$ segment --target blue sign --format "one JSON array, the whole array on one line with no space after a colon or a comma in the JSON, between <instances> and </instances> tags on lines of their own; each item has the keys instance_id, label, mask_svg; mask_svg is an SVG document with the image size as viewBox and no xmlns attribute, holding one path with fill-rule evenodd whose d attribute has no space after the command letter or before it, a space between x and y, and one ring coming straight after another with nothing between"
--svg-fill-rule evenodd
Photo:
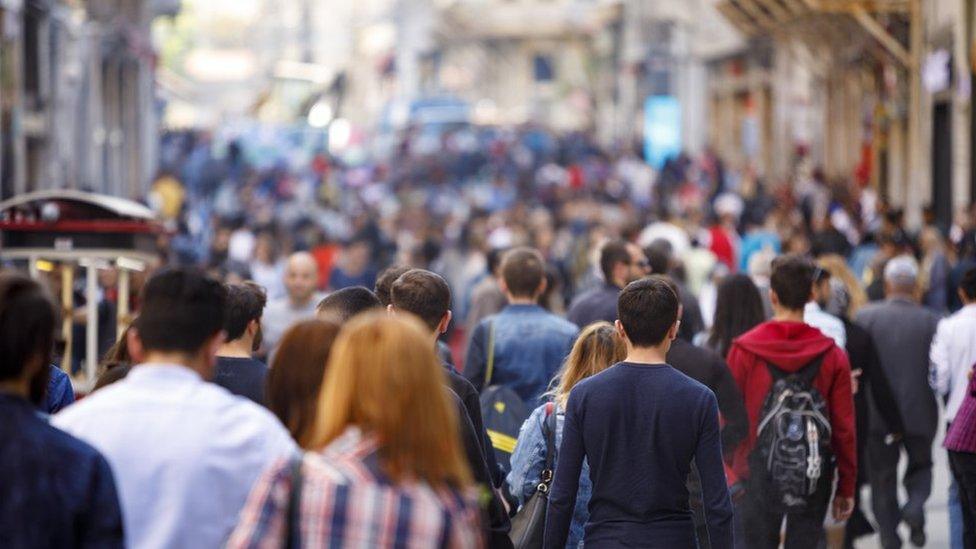
<instances>
[{"instance_id":1,"label":"blue sign","mask_svg":"<svg viewBox=\"0 0 976 549\"><path fill-rule=\"evenodd\" d=\"M668 95L649 96L645 101L644 108L644 150L646 162L656 169L660 169L668 159L678 156L682 151L682 138L681 134L682 122L681 104L676 97Z\"/></svg>"}]
</instances>

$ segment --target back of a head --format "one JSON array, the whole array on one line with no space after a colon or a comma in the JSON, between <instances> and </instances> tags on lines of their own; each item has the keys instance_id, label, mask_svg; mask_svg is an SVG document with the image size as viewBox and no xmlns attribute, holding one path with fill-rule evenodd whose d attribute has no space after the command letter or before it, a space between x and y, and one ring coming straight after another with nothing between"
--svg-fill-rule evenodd
<instances>
[{"instance_id":1,"label":"back of a head","mask_svg":"<svg viewBox=\"0 0 976 549\"><path fill-rule=\"evenodd\" d=\"M670 243L666 240L662 239L658 239L645 248L644 252L648 260L652 274L664 274L669 273L672 254L672 249Z\"/></svg>"},{"instance_id":2,"label":"back of a head","mask_svg":"<svg viewBox=\"0 0 976 549\"><path fill-rule=\"evenodd\" d=\"M647 278L630 283L618 296L618 317L629 340L635 347L653 347L661 344L667 336L669 331L678 319L679 305L678 297L666 282L658 278Z\"/></svg>"},{"instance_id":3,"label":"back of a head","mask_svg":"<svg viewBox=\"0 0 976 549\"><path fill-rule=\"evenodd\" d=\"M337 323L321 320L307 320L295 324L284 333L277 348L267 379L267 402L269 408L287 428L295 440L304 448L308 449L314 423L323 379L330 353L340 329Z\"/></svg>"},{"instance_id":4,"label":"back of a head","mask_svg":"<svg viewBox=\"0 0 976 549\"><path fill-rule=\"evenodd\" d=\"M728 352L732 340L747 332L765 320L765 312L762 298L757 287L749 276L740 273L725 276L718 285L716 303L712 329L708 343L723 356Z\"/></svg>"},{"instance_id":5,"label":"back of a head","mask_svg":"<svg viewBox=\"0 0 976 549\"><path fill-rule=\"evenodd\" d=\"M600 252L600 269L606 283L613 283L613 273L615 265L619 263L631 264L631 257L625 240L611 240L604 244Z\"/></svg>"},{"instance_id":6,"label":"back of a head","mask_svg":"<svg viewBox=\"0 0 976 549\"><path fill-rule=\"evenodd\" d=\"M139 316L133 325L145 351L178 352L195 355L207 341L222 330L226 303L226 293L222 284L207 277L199 270L187 268L173 268L161 271L149 279L143 289Z\"/></svg>"},{"instance_id":7,"label":"back of a head","mask_svg":"<svg viewBox=\"0 0 976 549\"><path fill-rule=\"evenodd\" d=\"M48 367L54 339L54 331L58 316L53 302L41 285L27 277L17 274L0 274L0 380L4 381L17 379L24 375L27 368L33 367L29 398L36 403L43 399L49 375Z\"/></svg>"},{"instance_id":8,"label":"back of a head","mask_svg":"<svg viewBox=\"0 0 976 549\"><path fill-rule=\"evenodd\" d=\"M384 270L377 278L374 289L374 293L384 308L389 306L392 303L391 298L391 291L394 282L401 276L413 268L405 265L394 265Z\"/></svg>"},{"instance_id":9,"label":"back of a head","mask_svg":"<svg viewBox=\"0 0 976 549\"><path fill-rule=\"evenodd\" d=\"M553 391L555 400L561 409L565 409L571 389L581 381L596 374L625 359L627 352L626 347L613 325L609 322L601 321L586 326L579 334L559 376L558 387Z\"/></svg>"},{"instance_id":10,"label":"back of a head","mask_svg":"<svg viewBox=\"0 0 976 549\"><path fill-rule=\"evenodd\" d=\"M960 281L959 288L969 301L976 301L976 268L972 268L965 272Z\"/></svg>"},{"instance_id":11,"label":"back of a head","mask_svg":"<svg viewBox=\"0 0 976 549\"><path fill-rule=\"evenodd\" d=\"M444 384L443 372L425 328L412 318L374 313L358 317L345 326L336 341L329 360L320 397L320 404L312 445L317 448L327 445L350 427L357 427L381 441L381 467L396 482L415 477L436 487L464 485L470 483L470 473L462 455L455 412Z\"/></svg>"},{"instance_id":12,"label":"back of a head","mask_svg":"<svg viewBox=\"0 0 976 549\"><path fill-rule=\"evenodd\" d=\"M486 262L487 272L493 275L497 273L500 267L502 259L507 250L504 248L500 248L494 247L489 250L486 255Z\"/></svg>"},{"instance_id":13,"label":"back of a head","mask_svg":"<svg viewBox=\"0 0 976 549\"><path fill-rule=\"evenodd\" d=\"M525 247L509 250L503 257L501 267L502 278L510 294L517 298L534 298L546 277L546 269L545 262L541 254L537 250Z\"/></svg>"},{"instance_id":14,"label":"back of a head","mask_svg":"<svg viewBox=\"0 0 976 549\"><path fill-rule=\"evenodd\" d=\"M265 290L260 286L252 282L247 282L240 284L226 284L226 299L223 329L226 333L226 341L232 341L237 340L243 336L249 323L261 319L267 300Z\"/></svg>"},{"instance_id":15,"label":"back of a head","mask_svg":"<svg viewBox=\"0 0 976 549\"><path fill-rule=\"evenodd\" d=\"M884 269L884 279L889 289L897 292L906 293L910 293L914 291L917 284L919 273L918 262L911 256L906 254L895 257L888 261Z\"/></svg>"},{"instance_id":16,"label":"back of a head","mask_svg":"<svg viewBox=\"0 0 976 549\"><path fill-rule=\"evenodd\" d=\"M398 311L410 313L418 317L431 331L436 330L441 321L450 309L451 297L451 291L447 283L440 275L423 269L412 269L396 279L391 288L391 297L394 308Z\"/></svg>"},{"instance_id":17,"label":"back of a head","mask_svg":"<svg viewBox=\"0 0 976 549\"><path fill-rule=\"evenodd\" d=\"M375 309L383 308L381 302L373 292L363 286L355 286L346 288L333 292L321 300L317 306L317 317L325 319L332 319L342 324L357 315Z\"/></svg>"},{"instance_id":18,"label":"back of a head","mask_svg":"<svg viewBox=\"0 0 976 549\"><path fill-rule=\"evenodd\" d=\"M770 283L771 290L776 294L781 306L792 311L802 310L810 299L816 269L812 261L804 256L793 254L777 257L773 262Z\"/></svg>"}]
</instances>

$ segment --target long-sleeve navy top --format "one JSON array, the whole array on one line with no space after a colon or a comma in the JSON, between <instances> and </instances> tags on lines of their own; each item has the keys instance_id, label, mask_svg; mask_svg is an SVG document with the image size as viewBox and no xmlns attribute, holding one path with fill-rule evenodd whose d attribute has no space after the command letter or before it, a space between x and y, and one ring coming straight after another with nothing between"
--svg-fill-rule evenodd
<instances>
[{"instance_id":1,"label":"long-sleeve navy top","mask_svg":"<svg viewBox=\"0 0 976 549\"><path fill-rule=\"evenodd\" d=\"M584 544L599 547L627 546L661 548L694 547L696 541L686 482L692 466L697 467L701 478L705 516L710 546L715 549L724 549L733 547L732 510L723 464L717 398L708 388L665 364L637 364L624 362L581 382L572 391L568 402L556 473L549 500L544 547L564 548L573 513L583 458L588 460L593 488L589 506L590 517L585 529Z\"/></svg>"}]
</instances>

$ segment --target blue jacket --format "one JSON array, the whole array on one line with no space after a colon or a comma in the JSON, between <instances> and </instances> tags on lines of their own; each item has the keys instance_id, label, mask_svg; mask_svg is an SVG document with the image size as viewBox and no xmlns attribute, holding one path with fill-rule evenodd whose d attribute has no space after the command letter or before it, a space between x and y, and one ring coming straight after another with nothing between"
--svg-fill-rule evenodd
<instances>
[{"instance_id":1,"label":"blue jacket","mask_svg":"<svg viewBox=\"0 0 976 549\"><path fill-rule=\"evenodd\" d=\"M545 404L533 411L520 430L517 444L511 458L511 470L506 478L511 494L517 499L520 508L534 494L539 483L545 466L546 452L546 442L542 430L545 419ZM574 512L566 548L570 549L580 546L584 535L584 527L589 517L588 506L592 489L588 465L584 460ZM562 410L556 410L555 454L554 467L558 459L558 451L562 438L565 415Z\"/></svg>"},{"instance_id":2,"label":"blue jacket","mask_svg":"<svg viewBox=\"0 0 976 549\"><path fill-rule=\"evenodd\" d=\"M531 407L540 403L539 398L546 390L551 380L560 368L571 349L579 329L573 324L550 313L538 305L509 305L498 314L484 319L474 330L467 354L464 374L480 392L487 385L502 385L511 388ZM494 363L490 378L486 383L489 345L492 324L494 327Z\"/></svg>"},{"instance_id":3,"label":"blue jacket","mask_svg":"<svg viewBox=\"0 0 976 549\"><path fill-rule=\"evenodd\" d=\"M48 414L53 414L73 403L75 399L72 385L69 376L56 366L50 365L50 377L45 404L42 411Z\"/></svg>"}]
</instances>

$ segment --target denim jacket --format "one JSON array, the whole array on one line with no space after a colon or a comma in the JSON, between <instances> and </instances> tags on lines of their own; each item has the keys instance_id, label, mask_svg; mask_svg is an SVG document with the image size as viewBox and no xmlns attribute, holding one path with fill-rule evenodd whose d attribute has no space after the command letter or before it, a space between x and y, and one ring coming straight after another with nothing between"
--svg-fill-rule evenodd
<instances>
[{"instance_id":1,"label":"denim jacket","mask_svg":"<svg viewBox=\"0 0 976 549\"><path fill-rule=\"evenodd\" d=\"M515 450L511 458L511 470L506 479L511 493L517 500L521 508L535 492L545 466L546 450L546 443L542 428L545 420L545 404L534 410L521 428ZM592 489L589 473L588 463L584 461L579 483L579 488L573 518L567 543L567 549L583 546L584 528L589 516L588 507ZM563 411L556 409L555 449L558 458L558 449L561 442L565 415Z\"/></svg>"},{"instance_id":2,"label":"denim jacket","mask_svg":"<svg viewBox=\"0 0 976 549\"><path fill-rule=\"evenodd\" d=\"M509 305L501 313L486 318L475 328L467 355L464 374L480 392L486 385L503 385L515 391L530 408L540 404L539 398L545 391L570 351L578 332L577 326L535 305ZM486 382L487 369L492 325L494 325L494 363L491 379Z\"/></svg>"}]
</instances>

